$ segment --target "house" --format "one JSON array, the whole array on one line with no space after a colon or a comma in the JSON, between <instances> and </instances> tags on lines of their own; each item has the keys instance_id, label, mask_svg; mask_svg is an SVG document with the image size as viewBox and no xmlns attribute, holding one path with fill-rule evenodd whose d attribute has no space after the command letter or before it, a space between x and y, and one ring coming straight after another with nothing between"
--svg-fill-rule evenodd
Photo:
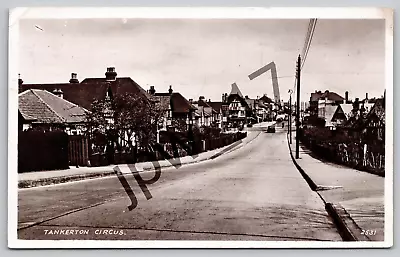
<instances>
[{"instance_id":1,"label":"house","mask_svg":"<svg viewBox=\"0 0 400 257\"><path fill-rule=\"evenodd\" d=\"M205 98L204 96L200 96L198 101L193 102L193 104L198 110L196 113L196 123L199 127L204 126L211 126L214 124L216 115L217 113L212 107L209 103L211 101L207 102L206 103Z\"/></svg>"},{"instance_id":2,"label":"house","mask_svg":"<svg viewBox=\"0 0 400 257\"><path fill-rule=\"evenodd\" d=\"M56 95L45 90L33 89L29 89L19 94L18 109L19 122L20 122L19 126L20 130L37 129L48 131L61 130L70 135L79 135L84 133L85 129L86 116L87 110Z\"/></svg>"},{"instance_id":3,"label":"house","mask_svg":"<svg viewBox=\"0 0 400 257\"><path fill-rule=\"evenodd\" d=\"M334 110L332 109L336 109L336 107L332 108L331 106L335 106L339 105L343 103L345 99L339 95L337 93L326 90L324 93L319 96L318 101L318 117L323 118L327 118L333 115Z\"/></svg>"},{"instance_id":4,"label":"house","mask_svg":"<svg viewBox=\"0 0 400 257\"><path fill-rule=\"evenodd\" d=\"M92 108L92 104L95 100L100 101L110 101L117 96L122 96L128 94L137 96L147 102L152 101L150 95L132 79L129 77L118 77L115 67L107 67L104 77L92 78L87 78L80 82L78 81L76 73L72 73L70 80L66 83L27 84L22 81L22 79L19 79L19 92L24 92L33 89L43 90L51 93L75 105L90 111ZM111 150L116 144L121 149L129 147L129 141L135 141L131 139L136 135L125 132L124 135L119 135L119 137L107 142L104 140L93 140L92 142L91 149L102 149L93 152L101 152L105 151L104 145L109 144ZM112 111L110 111L110 115L106 119L111 125L113 122Z\"/></svg>"},{"instance_id":5,"label":"house","mask_svg":"<svg viewBox=\"0 0 400 257\"><path fill-rule=\"evenodd\" d=\"M235 82L233 85L232 83L232 89L230 93L226 98L226 102L228 106L228 114L227 118L228 126L233 127L240 127L244 126L247 122L247 117L251 117L251 110L242 94L239 89Z\"/></svg>"},{"instance_id":6,"label":"house","mask_svg":"<svg viewBox=\"0 0 400 257\"><path fill-rule=\"evenodd\" d=\"M377 100L367 115L365 119L364 126L363 125L364 132L364 136L368 141L372 141L376 143L377 143L377 141L383 144L384 146L385 138L385 96L384 98L378 99Z\"/></svg>"},{"instance_id":7,"label":"house","mask_svg":"<svg viewBox=\"0 0 400 257\"><path fill-rule=\"evenodd\" d=\"M315 92L313 93L311 93L310 100L310 104L309 109L310 115L315 116L319 115L318 114L318 102L320 97L323 93L320 91L315 90Z\"/></svg>"},{"instance_id":8,"label":"house","mask_svg":"<svg viewBox=\"0 0 400 257\"><path fill-rule=\"evenodd\" d=\"M108 67L104 77L94 78L87 78L80 82L78 81L76 73L72 73L69 83L58 83L36 84L25 84L21 79L19 82L19 93L31 89L39 89L47 91L57 95L70 102L89 110L91 109L91 105L94 100L103 100L107 97L111 98L116 95L122 95L128 93L137 95L147 100L150 100L150 95L139 85L129 77L118 77L114 67Z\"/></svg>"},{"instance_id":9,"label":"house","mask_svg":"<svg viewBox=\"0 0 400 257\"><path fill-rule=\"evenodd\" d=\"M214 101L210 101L209 100L208 105L212 106L214 118L213 116L213 122L215 126L222 129L223 127L223 102Z\"/></svg>"},{"instance_id":10,"label":"house","mask_svg":"<svg viewBox=\"0 0 400 257\"><path fill-rule=\"evenodd\" d=\"M190 103L187 99L178 92L174 92L171 85L167 93L157 93L154 86L151 86L148 92L151 96L152 100L156 101L160 107L164 112L164 118L162 122L159 126L159 130L168 130L186 131L188 128L190 123L194 122L196 107Z\"/></svg>"},{"instance_id":11,"label":"house","mask_svg":"<svg viewBox=\"0 0 400 257\"><path fill-rule=\"evenodd\" d=\"M331 122L337 125L335 126L344 124L350 117L353 109L353 104L342 104L338 105L332 117Z\"/></svg>"}]
</instances>

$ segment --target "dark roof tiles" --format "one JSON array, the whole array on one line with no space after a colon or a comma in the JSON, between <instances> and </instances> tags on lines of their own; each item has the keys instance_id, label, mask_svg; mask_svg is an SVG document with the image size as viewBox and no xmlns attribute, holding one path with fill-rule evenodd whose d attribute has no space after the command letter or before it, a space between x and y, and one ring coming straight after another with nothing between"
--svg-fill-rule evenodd
<instances>
[{"instance_id":1,"label":"dark roof tiles","mask_svg":"<svg viewBox=\"0 0 400 257\"><path fill-rule=\"evenodd\" d=\"M19 110L24 119L29 120L35 119L38 123L77 123L84 122L86 119L85 114L86 110L80 107L45 90L30 89L20 94L19 95Z\"/></svg>"}]
</instances>

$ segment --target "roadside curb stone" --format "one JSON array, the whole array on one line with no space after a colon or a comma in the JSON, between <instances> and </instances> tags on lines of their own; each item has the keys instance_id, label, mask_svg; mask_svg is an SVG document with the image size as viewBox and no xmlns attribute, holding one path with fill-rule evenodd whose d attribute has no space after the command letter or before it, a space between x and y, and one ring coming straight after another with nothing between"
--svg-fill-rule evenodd
<instances>
[{"instance_id":1,"label":"roadside curb stone","mask_svg":"<svg viewBox=\"0 0 400 257\"><path fill-rule=\"evenodd\" d=\"M32 180L27 179L18 181L18 187L19 189L50 185L60 184L70 182L96 178L107 177L111 176L116 174L112 168L107 171L97 172L82 174L78 174L62 176L51 177L47 178L43 178ZM233 143L222 148L215 150L219 150L218 152L209 157L204 158L201 157L196 160L194 157L193 160L182 162L178 165L180 166L197 163L208 160L214 159L222 155L236 150L240 148L254 140L257 136L246 142L242 142L245 140L239 140ZM169 160L163 160L168 162L159 166L162 168L166 168L174 166L175 161ZM154 166L149 162L151 165L148 167L143 167L143 171L150 171L155 170ZM179 158L182 160L184 157Z\"/></svg>"},{"instance_id":2,"label":"roadside curb stone","mask_svg":"<svg viewBox=\"0 0 400 257\"><path fill-rule=\"evenodd\" d=\"M333 220L339 233L344 241L370 241L370 239L366 236L361 233L362 231L360 228L343 207L337 204L327 202L324 198L318 191L321 186L319 186L310 178L306 172L297 162L292 152L291 146L289 143L289 139L287 134L287 139L290 155L294 164L308 184L311 190L316 192L325 204L325 208L328 214Z\"/></svg>"}]
</instances>

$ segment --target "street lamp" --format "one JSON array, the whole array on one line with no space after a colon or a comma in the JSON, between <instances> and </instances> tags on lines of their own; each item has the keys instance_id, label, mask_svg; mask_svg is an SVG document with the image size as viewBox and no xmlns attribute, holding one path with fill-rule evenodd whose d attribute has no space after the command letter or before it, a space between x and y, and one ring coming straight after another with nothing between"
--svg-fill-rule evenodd
<instances>
[{"instance_id":1,"label":"street lamp","mask_svg":"<svg viewBox=\"0 0 400 257\"><path fill-rule=\"evenodd\" d=\"M289 129L289 144L292 144L292 106L291 101L293 90L289 89L288 94L289 92L290 97L289 100L289 127L288 125Z\"/></svg>"}]
</instances>

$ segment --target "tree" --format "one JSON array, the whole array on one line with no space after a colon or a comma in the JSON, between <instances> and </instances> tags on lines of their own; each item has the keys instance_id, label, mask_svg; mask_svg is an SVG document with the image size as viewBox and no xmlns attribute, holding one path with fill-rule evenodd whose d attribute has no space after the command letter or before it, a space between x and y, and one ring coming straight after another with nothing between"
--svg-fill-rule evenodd
<instances>
[{"instance_id":1,"label":"tree","mask_svg":"<svg viewBox=\"0 0 400 257\"><path fill-rule=\"evenodd\" d=\"M87 114L87 132L92 140L94 140L94 144L99 144L104 146L104 140L97 140L100 138L106 138L106 144L112 147L116 146L118 150L125 150L133 153L135 146L147 150L150 145L156 141L157 125L163 117L163 113L155 102L142 96L131 94L124 94L102 100L95 100L92 104L92 111Z\"/></svg>"}]
</instances>

